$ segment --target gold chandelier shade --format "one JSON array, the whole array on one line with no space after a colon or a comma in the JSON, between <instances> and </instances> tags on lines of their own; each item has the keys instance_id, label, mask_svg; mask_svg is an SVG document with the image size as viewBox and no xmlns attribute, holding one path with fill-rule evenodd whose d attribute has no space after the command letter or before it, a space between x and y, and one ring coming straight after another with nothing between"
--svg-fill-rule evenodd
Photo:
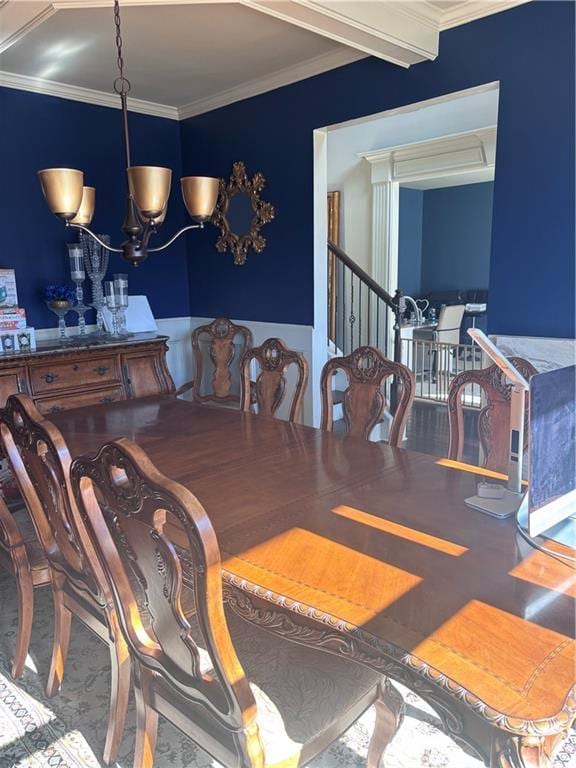
<instances>
[{"instance_id":1,"label":"gold chandelier shade","mask_svg":"<svg viewBox=\"0 0 576 768\"><path fill-rule=\"evenodd\" d=\"M45 199L52 213L64 220L72 220L78 212L82 203L84 174L81 170L62 168L53 168L37 171Z\"/></svg>"},{"instance_id":2,"label":"gold chandelier shade","mask_svg":"<svg viewBox=\"0 0 576 768\"><path fill-rule=\"evenodd\" d=\"M91 222L94 214L95 206L95 188L93 187L84 186L81 204L75 217L69 221L73 224L79 224L87 227Z\"/></svg>"},{"instance_id":3,"label":"gold chandelier shade","mask_svg":"<svg viewBox=\"0 0 576 768\"><path fill-rule=\"evenodd\" d=\"M153 166L134 166L127 169L130 193L144 218L155 219L161 215L167 204L170 192L172 173L171 169Z\"/></svg>"},{"instance_id":4,"label":"gold chandelier shade","mask_svg":"<svg viewBox=\"0 0 576 768\"><path fill-rule=\"evenodd\" d=\"M219 179L210 177L200 177L190 176L181 178L182 194L187 211L192 218L199 222L208 221L211 217L217 202L219 190Z\"/></svg>"}]
</instances>

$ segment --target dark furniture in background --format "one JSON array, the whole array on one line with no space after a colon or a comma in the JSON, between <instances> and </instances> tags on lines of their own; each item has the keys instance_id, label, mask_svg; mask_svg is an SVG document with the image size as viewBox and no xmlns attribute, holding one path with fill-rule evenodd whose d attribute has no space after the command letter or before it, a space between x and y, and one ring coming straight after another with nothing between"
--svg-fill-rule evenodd
<instances>
[{"instance_id":1,"label":"dark furniture in background","mask_svg":"<svg viewBox=\"0 0 576 768\"><path fill-rule=\"evenodd\" d=\"M137 334L127 339L109 339L96 343L75 338L64 346L52 341L38 343L37 351L0 355L0 406L4 405L9 395L19 393L29 394L41 414L50 414L74 408L173 392L175 388L166 364L167 337L154 334Z\"/></svg>"},{"instance_id":2,"label":"dark furniture in background","mask_svg":"<svg viewBox=\"0 0 576 768\"><path fill-rule=\"evenodd\" d=\"M426 294L420 297L429 301L429 309L434 307L438 318L442 305L473 304L488 304L488 289L461 289L459 290L437 291ZM473 326L473 320L476 327L485 332L487 331L486 318L486 312L482 313L473 313L465 312L460 332L460 344L470 344L471 340L467 333L467 329Z\"/></svg>"}]
</instances>

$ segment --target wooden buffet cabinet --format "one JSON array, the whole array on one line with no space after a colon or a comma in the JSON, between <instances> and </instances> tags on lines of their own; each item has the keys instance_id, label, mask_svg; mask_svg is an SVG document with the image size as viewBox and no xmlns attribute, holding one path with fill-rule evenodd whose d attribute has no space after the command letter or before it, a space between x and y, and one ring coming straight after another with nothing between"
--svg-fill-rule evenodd
<instances>
[{"instance_id":1,"label":"wooden buffet cabinet","mask_svg":"<svg viewBox=\"0 0 576 768\"><path fill-rule=\"evenodd\" d=\"M30 395L39 410L45 415L75 408L174 392L175 388L166 364L167 337L150 334L135 334L125 339L83 340L74 337L64 346L55 341L39 342L36 351L0 355L0 404L3 408L9 394L21 392Z\"/></svg>"}]
</instances>

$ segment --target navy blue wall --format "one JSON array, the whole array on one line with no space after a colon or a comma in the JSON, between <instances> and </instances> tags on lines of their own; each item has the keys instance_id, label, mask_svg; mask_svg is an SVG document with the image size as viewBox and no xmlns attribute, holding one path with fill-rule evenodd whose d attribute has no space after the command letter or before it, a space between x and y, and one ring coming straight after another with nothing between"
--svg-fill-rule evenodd
<instances>
[{"instance_id":1,"label":"navy blue wall","mask_svg":"<svg viewBox=\"0 0 576 768\"><path fill-rule=\"evenodd\" d=\"M433 291L451 290L488 289L489 283L491 235L492 224L493 182L445 188L424 191L422 235L422 254L421 290L424 295Z\"/></svg>"},{"instance_id":2,"label":"navy blue wall","mask_svg":"<svg viewBox=\"0 0 576 768\"><path fill-rule=\"evenodd\" d=\"M424 191L401 187L399 197L399 230L398 253L398 284L403 293L417 298L421 293L422 251L423 221L423 211Z\"/></svg>"},{"instance_id":3,"label":"navy blue wall","mask_svg":"<svg viewBox=\"0 0 576 768\"><path fill-rule=\"evenodd\" d=\"M101 107L4 88L0 90L0 208L2 215L0 267L15 267L20 305L26 308L30 324L39 327L53 326L57 320L38 298L42 288L50 283L69 282L66 243L76 239L76 234L65 229L62 223L51 214L44 201L36 173L38 169L50 167L71 167L85 170L85 184L95 186L97 198L94 229L111 235L113 244L119 244L125 237L120 230L124 215L124 166L122 154L120 112L115 109ZM184 237L165 252L151 256L143 266L133 269L116 255L110 257L109 275L117 271L128 271L131 294L147 294L156 317L185 316L190 315L186 243ZM165 165L173 169L173 190L169 212L163 228L171 234L185 219L179 188L181 161L179 125L176 121L134 114L130 118L132 133L133 163ZM76 322L70 314L68 322Z\"/></svg>"},{"instance_id":4,"label":"navy blue wall","mask_svg":"<svg viewBox=\"0 0 576 768\"><path fill-rule=\"evenodd\" d=\"M442 33L438 59L405 69L371 58L186 121L181 126L184 171L228 176L233 160L245 160L250 171L262 170L269 182L264 195L277 206L277 220L264 229L270 246L260 255L250 253L246 267L233 267L231 256L214 252L215 233L208 231L191 248L191 308L194 315L214 316L220 312L239 318L307 324L313 323L313 129L494 81L501 81L490 279L490 331L501 333L553 336L574 336L574 8L567 0L560 2L533 2ZM535 302L544 310L526 313L526 301ZM550 163L550 147L557 161Z\"/></svg>"}]
</instances>

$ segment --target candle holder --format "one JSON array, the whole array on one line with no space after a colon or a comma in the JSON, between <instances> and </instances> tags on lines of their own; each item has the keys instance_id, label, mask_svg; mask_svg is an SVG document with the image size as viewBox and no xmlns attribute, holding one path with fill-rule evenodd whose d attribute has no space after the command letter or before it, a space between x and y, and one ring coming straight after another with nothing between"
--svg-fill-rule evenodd
<instances>
[{"instance_id":1,"label":"candle holder","mask_svg":"<svg viewBox=\"0 0 576 768\"><path fill-rule=\"evenodd\" d=\"M80 243L83 253L85 270L91 281L92 302L91 306L96 310L97 334L106 334L102 311L106 304L102 286L102 281L105 277L108 265L109 252L90 237L80 231ZM106 235L99 235L100 239L105 243L110 244L110 238Z\"/></svg>"},{"instance_id":2,"label":"candle holder","mask_svg":"<svg viewBox=\"0 0 576 768\"><path fill-rule=\"evenodd\" d=\"M114 291L118 308L118 323L119 333L124 336L129 336L126 326L126 310L129 304L128 289L128 274L118 273L113 275L114 283Z\"/></svg>"},{"instance_id":3,"label":"candle holder","mask_svg":"<svg viewBox=\"0 0 576 768\"><path fill-rule=\"evenodd\" d=\"M73 310L78 316L79 336L86 336L86 329L85 314L91 308L84 304L83 285L85 278L84 259L82 247L78 242L73 244L68 244L68 253L71 277L76 286L76 303Z\"/></svg>"},{"instance_id":4,"label":"candle holder","mask_svg":"<svg viewBox=\"0 0 576 768\"><path fill-rule=\"evenodd\" d=\"M105 304L112 316L112 328L110 335L114 337L120 337L122 334L119 326L118 313L120 309L118 298L115 291L114 281L105 281L104 286Z\"/></svg>"}]
</instances>

